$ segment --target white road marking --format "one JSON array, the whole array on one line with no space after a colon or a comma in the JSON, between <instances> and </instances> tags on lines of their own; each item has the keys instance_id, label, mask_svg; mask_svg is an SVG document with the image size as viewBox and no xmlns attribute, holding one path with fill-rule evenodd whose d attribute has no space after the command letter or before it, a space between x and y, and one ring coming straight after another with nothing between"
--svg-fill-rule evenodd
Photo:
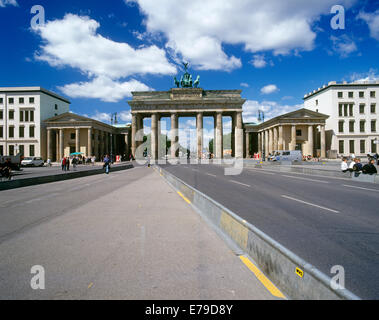
<instances>
[{"instance_id":1,"label":"white road marking","mask_svg":"<svg viewBox=\"0 0 379 320\"><path fill-rule=\"evenodd\" d=\"M304 180L316 182L324 183L328 184L330 182L324 181L311 179L307 178L297 177L286 175L279 175L283 177L287 177L291 178Z\"/></svg>"},{"instance_id":2,"label":"white road marking","mask_svg":"<svg viewBox=\"0 0 379 320\"><path fill-rule=\"evenodd\" d=\"M339 213L339 211L328 208L311 203L301 200L284 195L282 195L282 197L288 199L299 202L304 204L308 204L306 205L317 207L324 210L330 211L335 213Z\"/></svg>"},{"instance_id":3,"label":"white road marking","mask_svg":"<svg viewBox=\"0 0 379 320\"><path fill-rule=\"evenodd\" d=\"M256 171L260 173L271 175L275 175L277 173L270 172L266 172L266 170L258 169L250 169L250 168L247 170Z\"/></svg>"},{"instance_id":4,"label":"white road marking","mask_svg":"<svg viewBox=\"0 0 379 320\"><path fill-rule=\"evenodd\" d=\"M216 175L208 173L206 173L206 175L214 177L218 177Z\"/></svg>"},{"instance_id":5,"label":"white road marking","mask_svg":"<svg viewBox=\"0 0 379 320\"><path fill-rule=\"evenodd\" d=\"M246 184L233 180L229 180L230 182L241 185L248 187L252 187L250 185Z\"/></svg>"},{"instance_id":6,"label":"white road marking","mask_svg":"<svg viewBox=\"0 0 379 320\"><path fill-rule=\"evenodd\" d=\"M371 191L379 192L379 189L373 189L361 187L348 185L342 185L346 187L359 189Z\"/></svg>"}]
</instances>

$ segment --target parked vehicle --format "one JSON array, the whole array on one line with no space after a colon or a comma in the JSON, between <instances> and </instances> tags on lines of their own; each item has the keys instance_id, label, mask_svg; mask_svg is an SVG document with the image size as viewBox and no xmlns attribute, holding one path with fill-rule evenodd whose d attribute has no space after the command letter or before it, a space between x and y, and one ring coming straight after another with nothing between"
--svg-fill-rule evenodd
<instances>
[{"instance_id":1,"label":"parked vehicle","mask_svg":"<svg viewBox=\"0 0 379 320\"><path fill-rule=\"evenodd\" d=\"M3 167L7 160L9 160L11 169L14 170L20 170L23 157L21 153L17 154L19 155L13 156L0 156L0 167Z\"/></svg>"},{"instance_id":2,"label":"parked vehicle","mask_svg":"<svg viewBox=\"0 0 379 320\"><path fill-rule=\"evenodd\" d=\"M21 166L27 166L40 167L44 166L44 160L42 158L38 157L25 157L24 160L21 161Z\"/></svg>"},{"instance_id":3,"label":"parked vehicle","mask_svg":"<svg viewBox=\"0 0 379 320\"><path fill-rule=\"evenodd\" d=\"M284 150L282 151L275 151L274 155L272 157L271 155L270 161L302 161L302 152L299 150Z\"/></svg>"}]
</instances>

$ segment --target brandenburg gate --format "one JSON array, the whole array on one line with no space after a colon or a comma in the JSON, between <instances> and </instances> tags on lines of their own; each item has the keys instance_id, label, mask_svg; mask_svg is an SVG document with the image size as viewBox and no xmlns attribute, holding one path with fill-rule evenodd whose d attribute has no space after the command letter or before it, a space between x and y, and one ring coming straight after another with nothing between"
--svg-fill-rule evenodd
<instances>
[{"instance_id":1,"label":"brandenburg gate","mask_svg":"<svg viewBox=\"0 0 379 320\"><path fill-rule=\"evenodd\" d=\"M203 143L203 121L204 117L214 117L214 152L215 158L221 159L223 156L223 116L230 116L232 120L232 154L237 158L243 158L244 146L244 142L242 112L242 106L246 100L241 98L241 90L204 90L199 87L199 77L193 82L192 77L187 71L187 64L184 64L185 68L185 73L179 82L175 77L175 82L176 88L166 91L132 92L133 98L128 102L131 107L132 120L131 145L131 151L134 157L136 157L136 152L143 140L143 122L144 118L151 118L151 160L158 160L158 140L160 133L160 122L162 117L169 117L171 121L171 128L170 133L171 147L168 156L172 159L178 158L179 140L178 127L179 117L196 117L197 153L197 158L202 159Z\"/></svg>"}]
</instances>

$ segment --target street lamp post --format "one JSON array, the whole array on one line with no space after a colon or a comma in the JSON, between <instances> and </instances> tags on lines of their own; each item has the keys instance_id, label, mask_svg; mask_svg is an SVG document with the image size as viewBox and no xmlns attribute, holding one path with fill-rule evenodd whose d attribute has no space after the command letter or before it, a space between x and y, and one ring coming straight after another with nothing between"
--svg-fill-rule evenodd
<instances>
[{"instance_id":1,"label":"street lamp post","mask_svg":"<svg viewBox=\"0 0 379 320\"><path fill-rule=\"evenodd\" d=\"M113 133L111 130L111 145L110 156L112 164L114 162L113 157ZM113 128L113 124L117 124L118 123L117 118L117 112L112 114L111 115L111 124Z\"/></svg>"},{"instance_id":2,"label":"street lamp post","mask_svg":"<svg viewBox=\"0 0 379 320\"><path fill-rule=\"evenodd\" d=\"M264 122L265 114L264 116L264 111L259 109L258 112L258 121L262 123ZM265 160L265 154L266 150L265 149L265 144L263 140L262 147L262 160ZM262 133L263 135L263 132Z\"/></svg>"}]
</instances>

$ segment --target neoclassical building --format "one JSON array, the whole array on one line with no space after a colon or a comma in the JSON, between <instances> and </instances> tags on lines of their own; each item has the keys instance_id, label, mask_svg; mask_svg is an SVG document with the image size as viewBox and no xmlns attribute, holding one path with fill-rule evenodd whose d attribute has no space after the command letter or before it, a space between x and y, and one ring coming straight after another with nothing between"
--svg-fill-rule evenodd
<instances>
[{"instance_id":1,"label":"neoclassical building","mask_svg":"<svg viewBox=\"0 0 379 320\"><path fill-rule=\"evenodd\" d=\"M254 153L259 153L261 157L266 156L274 151L285 150L301 150L303 155L307 155L326 158L326 146L325 123L329 116L324 114L303 108L271 119L260 124L245 124L244 128L245 132L245 156L249 157Z\"/></svg>"},{"instance_id":2,"label":"neoclassical building","mask_svg":"<svg viewBox=\"0 0 379 320\"><path fill-rule=\"evenodd\" d=\"M58 161L64 156L68 156L73 153L79 152L88 157L96 156L97 159L101 159L105 154L124 155L129 156L128 152L130 144L130 126L126 125L120 126L112 126L105 123L78 115L73 113L68 112L48 119L44 121L44 125L47 135L46 144L47 142L46 151L47 149L46 159L50 159L53 161Z\"/></svg>"}]
</instances>

